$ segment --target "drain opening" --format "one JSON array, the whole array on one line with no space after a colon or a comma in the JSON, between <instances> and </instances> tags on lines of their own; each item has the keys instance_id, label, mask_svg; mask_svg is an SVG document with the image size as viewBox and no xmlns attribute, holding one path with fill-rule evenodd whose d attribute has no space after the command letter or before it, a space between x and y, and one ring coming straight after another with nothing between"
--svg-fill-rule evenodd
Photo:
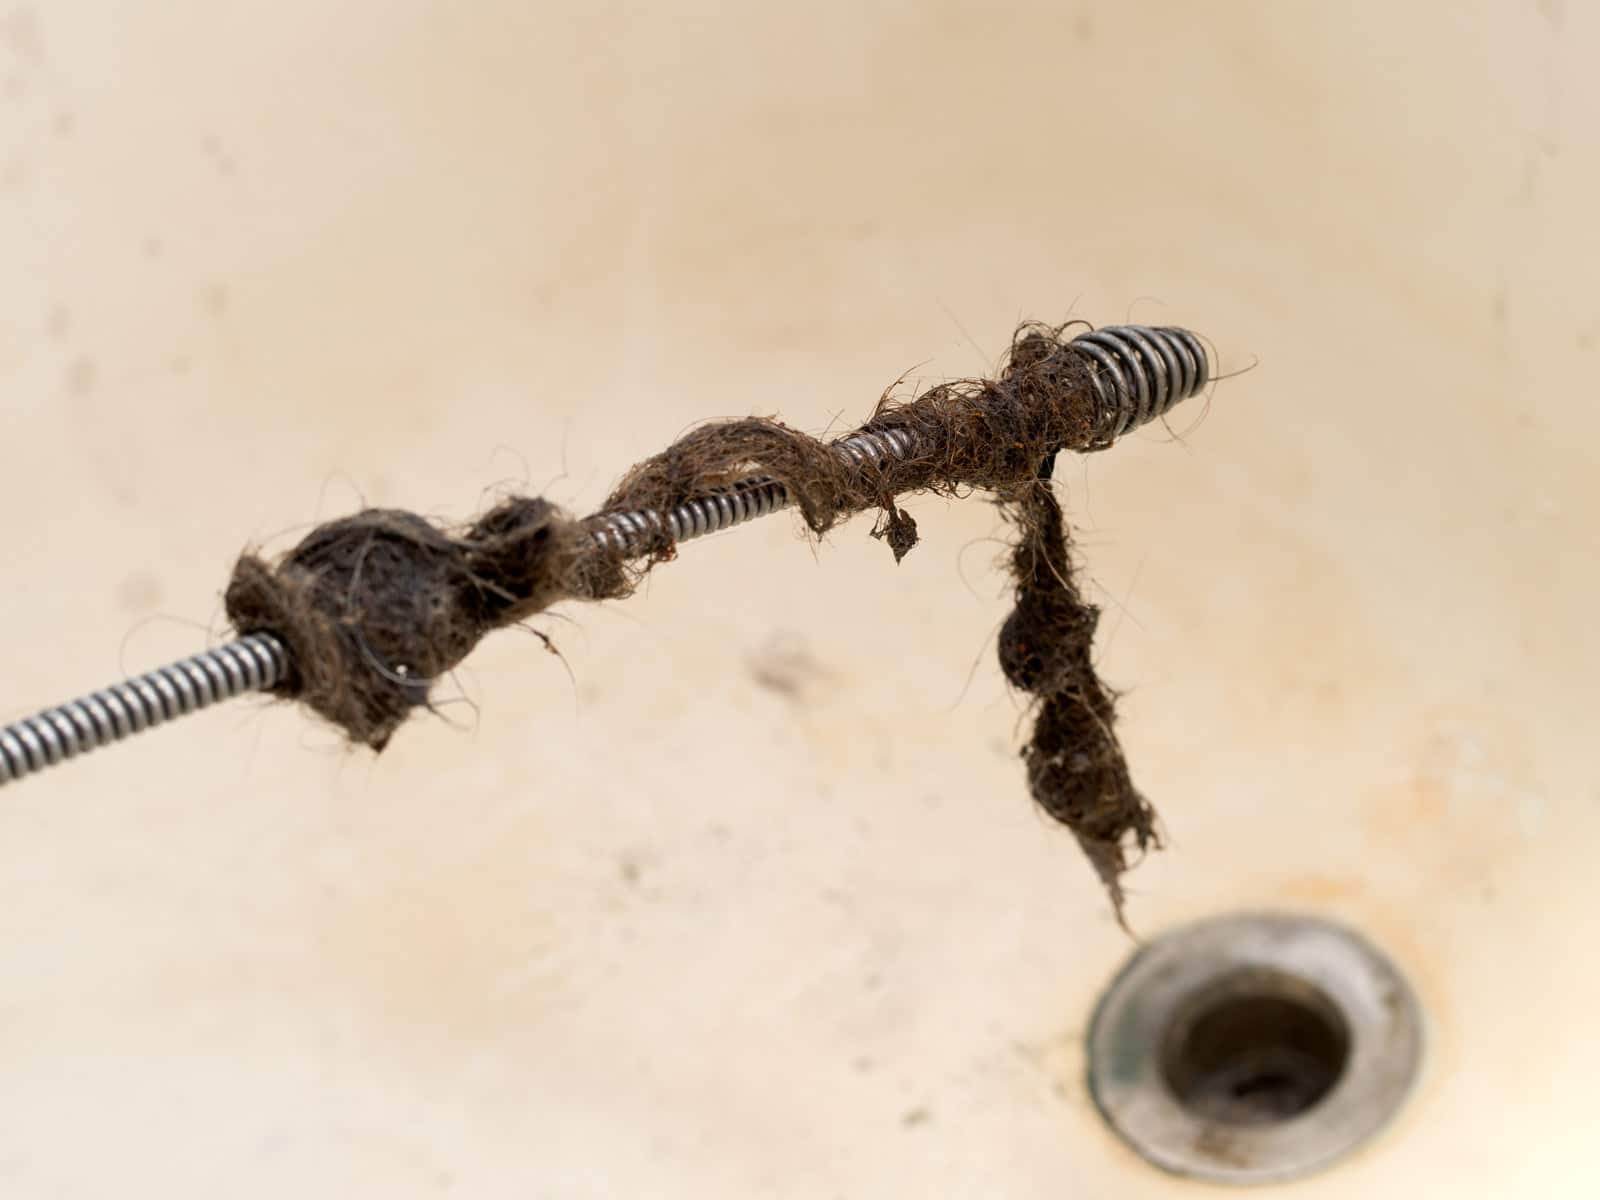
<instances>
[{"instance_id":1,"label":"drain opening","mask_svg":"<svg viewBox=\"0 0 1600 1200\"><path fill-rule=\"evenodd\" d=\"M1420 1064L1423 1029L1415 997L1392 962L1352 930L1315 918L1290 914L1249 913L1219 917L1172 931L1137 951L1112 981L1096 1009L1088 1035L1089 1085L1097 1107L1114 1130L1151 1163L1178 1174L1217 1182L1252 1183L1290 1179L1327 1167L1379 1132L1403 1101Z\"/></svg>"},{"instance_id":2,"label":"drain opening","mask_svg":"<svg viewBox=\"0 0 1600 1200\"><path fill-rule=\"evenodd\" d=\"M1204 1119L1231 1125L1260 1125L1289 1119L1314 1108L1332 1089L1346 1069L1351 1041L1348 1026L1335 1004L1315 986L1291 975L1269 970L1239 970L1202 989L1182 1004L1168 1025L1162 1048L1162 1073L1173 1094L1188 1111Z\"/></svg>"}]
</instances>

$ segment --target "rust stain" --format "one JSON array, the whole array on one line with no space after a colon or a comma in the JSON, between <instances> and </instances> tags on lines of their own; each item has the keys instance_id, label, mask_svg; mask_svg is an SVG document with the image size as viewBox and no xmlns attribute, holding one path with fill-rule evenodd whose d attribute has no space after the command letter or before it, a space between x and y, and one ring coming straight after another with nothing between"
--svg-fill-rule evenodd
<instances>
[{"instance_id":1,"label":"rust stain","mask_svg":"<svg viewBox=\"0 0 1600 1200\"><path fill-rule=\"evenodd\" d=\"M1224 1125L1212 1123L1203 1127L1195 1138L1194 1150L1220 1165L1241 1169L1249 1168L1254 1165L1252 1158L1236 1137L1236 1132Z\"/></svg>"},{"instance_id":2,"label":"rust stain","mask_svg":"<svg viewBox=\"0 0 1600 1200\"><path fill-rule=\"evenodd\" d=\"M1521 729L1504 712L1456 708L1427 713L1407 755L1410 770L1401 783L1377 791L1362 807L1362 832L1373 848L1402 849L1418 884L1428 888L1448 887L1481 892L1508 863L1530 851L1542 836L1544 796Z\"/></svg>"},{"instance_id":3,"label":"rust stain","mask_svg":"<svg viewBox=\"0 0 1600 1200\"><path fill-rule=\"evenodd\" d=\"M1364 815L1365 833L1372 842L1386 844L1432 832L1447 821L1449 814L1449 793L1442 781L1421 769L1398 788L1384 793L1367 805Z\"/></svg>"},{"instance_id":4,"label":"rust stain","mask_svg":"<svg viewBox=\"0 0 1600 1200\"><path fill-rule=\"evenodd\" d=\"M1312 910L1347 905L1364 895L1362 883L1358 879L1311 873L1297 876L1284 882L1279 889L1279 894L1286 901Z\"/></svg>"}]
</instances>

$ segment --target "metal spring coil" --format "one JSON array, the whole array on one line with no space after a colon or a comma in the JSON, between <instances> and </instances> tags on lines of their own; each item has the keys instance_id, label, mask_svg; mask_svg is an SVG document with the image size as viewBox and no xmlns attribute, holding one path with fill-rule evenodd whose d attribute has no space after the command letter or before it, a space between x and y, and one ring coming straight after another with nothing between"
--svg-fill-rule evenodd
<instances>
[{"instance_id":1,"label":"metal spring coil","mask_svg":"<svg viewBox=\"0 0 1600 1200\"><path fill-rule=\"evenodd\" d=\"M0 783L9 782L173 719L249 691L273 688L288 672L288 654L282 642L271 634L257 633L214 648L0 728Z\"/></svg>"},{"instance_id":2,"label":"metal spring coil","mask_svg":"<svg viewBox=\"0 0 1600 1200\"><path fill-rule=\"evenodd\" d=\"M290 665L285 644L269 633L255 633L0 728L0 785L247 691L271 689L288 675ZM1176 403L1200 391L1209 380L1209 361L1200 340L1184 329L1117 325L1081 334L1068 344L1089 359L1100 411L1093 448L1107 446L1117 437L1169 411ZM633 556L659 545L663 533L675 543L720 531L788 507L793 499L785 485L770 477L755 477L690 500L666 512L642 511L599 514L587 522L595 544ZM860 470L913 455L916 436L904 428L851 435L832 444L833 451Z\"/></svg>"},{"instance_id":3,"label":"metal spring coil","mask_svg":"<svg viewBox=\"0 0 1600 1200\"><path fill-rule=\"evenodd\" d=\"M1198 393L1209 382L1209 361L1205 349L1193 333L1177 327L1129 326L1104 327L1076 337L1068 345L1092 361L1094 385L1102 406L1095 438L1095 448L1105 448L1116 438L1168 412L1177 403Z\"/></svg>"},{"instance_id":4,"label":"metal spring coil","mask_svg":"<svg viewBox=\"0 0 1600 1200\"><path fill-rule=\"evenodd\" d=\"M786 508L794 501L785 484L769 477L756 477L687 501L663 513L656 510L609 513L591 518L591 535L600 547L626 554L640 553L664 534L675 543L721 531ZM857 434L832 443L834 452L856 467L876 466L892 458L905 459L912 453L916 438L909 430L896 429Z\"/></svg>"}]
</instances>

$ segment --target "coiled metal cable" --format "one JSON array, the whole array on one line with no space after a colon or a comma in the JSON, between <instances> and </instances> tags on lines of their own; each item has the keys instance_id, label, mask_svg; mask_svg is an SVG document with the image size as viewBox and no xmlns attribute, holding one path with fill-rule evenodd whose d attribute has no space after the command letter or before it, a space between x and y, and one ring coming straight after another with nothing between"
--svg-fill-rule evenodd
<instances>
[{"instance_id":1,"label":"coiled metal cable","mask_svg":"<svg viewBox=\"0 0 1600 1200\"><path fill-rule=\"evenodd\" d=\"M271 689L288 675L290 666L286 645L269 633L255 633L0 728L0 786L173 719L249 691ZM1106 447L1116 438L1168 412L1176 403L1199 392L1210 379L1209 359L1197 336L1185 329L1131 326L1107 327L1080 335L1067 344L1090 361L1099 409L1093 448ZM677 543L729 528L788 507L794 500L784 484L767 476L757 476L689 500L668 511L605 512L589 519L590 532L597 545L631 555L644 553L664 535ZM864 468L915 454L916 435L905 429L853 434L832 444L833 450L849 463Z\"/></svg>"},{"instance_id":2,"label":"coiled metal cable","mask_svg":"<svg viewBox=\"0 0 1600 1200\"><path fill-rule=\"evenodd\" d=\"M761 475L690 500L663 513L655 510L601 514L588 520L593 538L599 546L629 555L638 554L660 539L663 532L675 543L718 532L788 507L794 500L784 483ZM853 435L832 443L831 449L843 459L859 467L880 464L892 458L905 459L912 455L916 437L908 430L896 429Z\"/></svg>"},{"instance_id":3,"label":"coiled metal cable","mask_svg":"<svg viewBox=\"0 0 1600 1200\"><path fill-rule=\"evenodd\" d=\"M0 783L6 783L226 699L275 686L288 672L288 654L282 642L271 634L257 633L222 645L0 728Z\"/></svg>"},{"instance_id":4,"label":"coiled metal cable","mask_svg":"<svg viewBox=\"0 0 1600 1200\"><path fill-rule=\"evenodd\" d=\"M1164 415L1180 401L1198 393L1210 379L1208 355L1197 337L1190 331L1173 327L1107 326L1079 336L1068 345L1092 361L1094 372L1094 384L1102 406L1095 443L1103 447L1133 429Z\"/></svg>"}]
</instances>

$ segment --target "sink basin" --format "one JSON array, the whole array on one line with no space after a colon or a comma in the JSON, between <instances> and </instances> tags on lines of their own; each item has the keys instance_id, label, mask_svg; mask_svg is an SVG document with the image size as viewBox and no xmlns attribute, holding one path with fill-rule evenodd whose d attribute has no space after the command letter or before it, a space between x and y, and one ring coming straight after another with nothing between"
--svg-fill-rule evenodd
<instances>
[{"instance_id":1,"label":"sink basin","mask_svg":"<svg viewBox=\"0 0 1600 1200\"><path fill-rule=\"evenodd\" d=\"M591 509L623 469L703 418L760 412L818 432L858 422L885 389L991 372L1019 318L1186 325L1212 339L1228 379L1157 426L1055 471L1083 569L1103 610L1098 647L1136 779L1160 812L1167 845L1128 875L1128 923L1140 939L1233 911L1293 911L1336 922L1377 946L1407 981L1428 1028L1420 1075L1398 1116L1355 1153L1293 1185L1296 1198L1594 1194L1595 956L1600 789L1594 778L1600 315L1595 295L1600 13L1555 0L1464 15L1452 6L1111 4L786 6L311 3L121 5L20 0L0 14L0 363L9 526L0 701L6 720L221 637L220 591L241 548L284 549L313 524L371 503L464 519L511 490ZM1028 717L994 664L1006 530L984 498L912 500L923 541L898 567L861 518L814 546L786 516L689 545L632 600L538 618L565 662L524 631L494 635L377 758L287 705L239 702L5 790L0 810L0 1192L12 1197L834 1196L1181 1197L1197 1190L1133 1153L1103 1121L1087 1085L1086 1040L1097 1001L1135 948L1070 837L1030 807L1018 754Z\"/></svg>"}]
</instances>

